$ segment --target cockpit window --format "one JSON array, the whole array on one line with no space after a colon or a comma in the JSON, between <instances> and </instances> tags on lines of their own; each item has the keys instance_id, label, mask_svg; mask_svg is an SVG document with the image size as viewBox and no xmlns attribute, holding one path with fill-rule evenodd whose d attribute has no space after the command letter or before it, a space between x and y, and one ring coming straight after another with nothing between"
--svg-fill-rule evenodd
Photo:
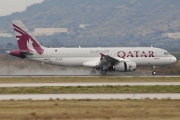
<instances>
[{"instance_id":1,"label":"cockpit window","mask_svg":"<svg viewBox=\"0 0 180 120\"><path fill-rule=\"evenodd\" d=\"M164 55L170 55L170 53L168 52L164 52Z\"/></svg>"}]
</instances>

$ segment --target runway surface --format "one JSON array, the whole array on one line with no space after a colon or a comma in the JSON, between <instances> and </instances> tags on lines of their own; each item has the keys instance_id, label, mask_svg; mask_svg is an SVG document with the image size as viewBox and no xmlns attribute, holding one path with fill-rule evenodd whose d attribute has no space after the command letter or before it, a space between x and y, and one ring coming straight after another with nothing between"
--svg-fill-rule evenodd
<instances>
[{"instance_id":1,"label":"runway surface","mask_svg":"<svg viewBox=\"0 0 180 120\"><path fill-rule=\"evenodd\" d=\"M134 93L130 94L15 94L10 94L0 95L0 100L30 100L28 99L35 100L42 100L59 99L148 99L146 98L153 99L180 99L180 93L170 93L158 94L154 93L146 94L139 94Z\"/></svg>"},{"instance_id":2,"label":"runway surface","mask_svg":"<svg viewBox=\"0 0 180 120\"><path fill-rule=\"evenodd\" d=\"M175 77L180 77L180 75L160 75L152 76L154 75L143 76L139 76L137 75L133 76L127 75L128 76L122 75L108 75L104 76L100 75L0 75L0 78L10 78L25 77L153 77L157 78L162 77L170 77L168 78Z\"/></svg>"},{"instance_id":3,"label":"runway surface","mask_svg":"<svg viewBox=\"0 0 180 120\"><path fill-rule=\"evenodd\" d=\"M95 83L97 82L91 83L79 83L75 82L77 83L18 83L14 84L10 83L4 84L0 84L0 87L35 87L50 86L48 87L53 86L63 87L68 86L147 86L162 85L175 85L173 86L178 85L180 85L180 82L99 82Z\"/></svg>"}]
</instances>

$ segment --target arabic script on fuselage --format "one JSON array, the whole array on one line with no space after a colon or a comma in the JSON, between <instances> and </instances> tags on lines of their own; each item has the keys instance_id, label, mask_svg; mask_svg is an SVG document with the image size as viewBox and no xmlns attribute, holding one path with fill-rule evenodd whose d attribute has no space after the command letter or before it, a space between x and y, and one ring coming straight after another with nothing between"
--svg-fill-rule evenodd
<instances>
[{"instance_id":1,"label":"arabic script on fuselage","mask_svg":"<svg viewBox=\"0 0 180 120\"><path fill-rule=\"evenodd\" d=\"M90 50L90 53L109 53L109 50L108 49L100 50L96 50L98 49L94 50Z\"/></svg>"}]
</instances>

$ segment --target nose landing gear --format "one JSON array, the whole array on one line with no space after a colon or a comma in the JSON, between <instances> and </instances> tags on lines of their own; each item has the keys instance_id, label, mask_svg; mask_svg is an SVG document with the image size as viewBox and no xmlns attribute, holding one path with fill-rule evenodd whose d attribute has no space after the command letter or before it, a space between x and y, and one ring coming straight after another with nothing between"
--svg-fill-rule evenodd
<instances>
[{"instance_id":1,"label":"nose landing gear","mask_svg":"<svg viewBox=\"0 0 180 120\"><path fill-rule=\"evenodd\" d=\"M153 70L152 75L156 75L156 72L154 71Z\"/></svg>"},{"instance_id":2,"label":"nose landing gear","mask_svg":"<svg viewBox=\"0 0 180 120\"><path fill-rule=\"evenodd\" d=\"M152 68L152 75L156 75L155 66L151 66Z\"/></svg>"},{"instance_id":3,"label":"nose landing gear","mask_svg":"<svg viewBox=\"0 0 180 120\"><path fill-rule=\"evenodd\" d=\"M107 73L107 71L106 70L102 70L101 73L102 75L106 75Z\"/></svg>"}]
</instances>

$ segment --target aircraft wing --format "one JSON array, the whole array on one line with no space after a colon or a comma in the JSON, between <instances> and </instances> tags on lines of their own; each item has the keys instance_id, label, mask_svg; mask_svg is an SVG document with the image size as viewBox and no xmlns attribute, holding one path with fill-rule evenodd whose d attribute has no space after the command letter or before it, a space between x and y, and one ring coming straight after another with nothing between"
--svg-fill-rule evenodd
<instances>
[{"instance_id":1,"label":"aircraft wing","mask_svg":"<svg viewBox=\"0 0 180 120\"><path fill-rule=\"evenodd\" d=\"M115 65L120 62L124 62L129 61L131 60L125 59L121 58L123 59L117 59L112 57L108 55L105 55L101 53L100 52L101 56L100 60L94 61L89 61L82 64L84 66L97 68L101 68L105 65L110 66L108 65L114 64Z\"/></svg>"},{"instance_id":2,"label":"aircraft wing","mask_svg":"<svg viewBox=\"0 0 180 120\"><path fill-rule=\"evenodd\" d=\"M120 62L119 60L112 57L108 55L105 55L101 53L100 52L101 56L100 61L98 65L95 67L100 68L104 65L116 64Z\"/></svg>"},{"instance_id":3,"label":"aircraft wing","mask_svg":"<svg viewBox=\"0 0 180 120\"><path fill-rule=\"evenodd\" d=\"M107 65L112 63L116 64L120 62L120 61L108 55L105 55L101 53L100 52L101 56L100 62L98 66L102 66L106 64L107 64Z\"/></svg>"}]
</instances>

